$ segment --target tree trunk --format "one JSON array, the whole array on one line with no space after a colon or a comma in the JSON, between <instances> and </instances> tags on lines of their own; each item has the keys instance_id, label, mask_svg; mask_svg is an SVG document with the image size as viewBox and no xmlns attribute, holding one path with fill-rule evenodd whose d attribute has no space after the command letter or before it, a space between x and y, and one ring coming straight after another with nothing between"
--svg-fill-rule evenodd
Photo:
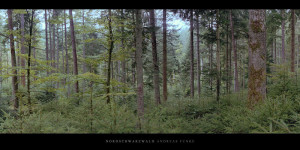
<instances>
[{"instance_id":1,"label":"tree trunk","mask_svg":"<svg viewBox=\"0 0 300 150\"><path fill-rule=\"evenodd\" d=\"M83 53L83 58L85 59L86 58L85 51L85 33L82 34L83 44L83 49L82 47ZM83 73L86 73L86 69L87 71L86 67L86 63L84 61L82 66L83 68ZM82 16L83 14L82 19L82 24L84 27L84 19L85 21L84 14L84 9L83 11L82 9L83 13Z\"/></svg>"},{"instance_id":2,"label":"tree trunk","mask_svg":"<svg viewBox=\"0 0 300 150\"><path fill-rule=\"evenodd\" d=\"M59 53L60 49L59 42L59 31L58 33L59 28L59 24L57 24L56 32L57 36L56 34L57 38L57 42L56 57L56 67L58 73L59 71ZM59 87L59 81L55 84L57 84L57 90Z\"/></svg>"},{"instance_id":3,"label":"tree trunk","mask_svg":"<svg viewBox=\"0 0 300 150\"><path fill-rule=\"evenodd\" d=\"M194 45L193 38L193 29L194 31L193 24L193 9L191 9L190 12L190 19L189 17L190 21L190 60L191 58L190 63L190 86L191 94L191 98L194 98L194 52L193 47L194 49L193 43Z\"/></svg>"},{"instance_id":4,"label":"tree trunk","mask_svg":"<svg viewBox=\"0 0 300 150\"><path fill-rule=\"evenodd\" d=\"M51 33L52 29L52 24L51 26L50 22L48 22L49 26L49 36L50 44L49 42L50 46L50 50L48 51L50 54L50 62L51 60L50 64L53 68L53 61L52 63L53 57L53 52L52 54L53 49L52 46L53 48L52 37L52 31ZM50 9L49 11L49 20L50 18ZM50 75L52 72L51 70Z\"/></svg>"},{"instance_id":5,"label":"tree trunk","mask_svg":"<svg viewBox=\"0 0 300 150\"><path fill-rule=\"evenodd\" d=\"M83 54L82 55L84 60L86 58L85 49L85 33L82 34L83 43L83 47L82 48ZM86 63L84 61L82 65L83 71L83 73L86 73L87 71L86 67ZM82 17L82 24L85 29L84 20L85 22L84 14L84 10L82 10L82 14L83 12ZM82 89L84 93L85 90L85 82L83 79L83 88Z\"/></svg>"},{"instance_id":6,"label":"tree trunk","mask_svg":"<svg viewBox=\"0 0 300 150\"><path fill-rule=\"evenodd\" d=\"M56 67L56 58L55 54L56 50L56 43L55 36L56 38L55 30L56 32L55 27L56 29L55 24L52 24L52 31L53 33L52 38L53 38L52 42L53 42L52 46L53 50L52 48L53 63L53 66L52 66L54 70ZM53 17L51 18L56 19L56 10L53 9ZM53 74L55 72L53 69Z\"/></svg>"},{"instance_id":7,"label":"tree trunk","mask_svg":"<svg viewBox=\"0 0 300 150\"><path fill-rule=\"evenodd\" d=\"M132 61L132 66L131 64L132 70L132 85L136 86L135 85L136 81L135 73L136 67L136 51L131 54L133 55L132 58L133 58ZM134 40L133 44L134 42L134 47L136 47L136 38L134 34ZM132 13L132 19L134 24L134 19L135 21L134 17L134 13ZM135 29L133 29L134 31L135 33Z\"/></svg>"},{"instance_id":8,"label":"tree trunk","mask_svg":"<svg viewBox=\"0 0 300 150\"><path fill-rule=\"evenodd\" d=\"M65 61L64 52L64 47L63 49L64 45L64 24L61 24L61 25L62 39L61 37L62 41L61 39L62 45L61 46L62 60L62 73L66 74L65 73L65 63L64 59ZM63 78L62 82L65 88L65 81Z\"/></svg>"},{"instance_id":9,"label":"tree trunk","mask_svg":"<svg viewBox=\"0 0 300 150\"><path fill-rule=\"evenodd\" d=\"M220 40L219 25L219 10L218 8L216 16L217 18L217 30L216 28L217 32L216 30L217 46L216 54L217 68L217 88L216 86L217 101L219 101L220 91L220 53L219 55L220 51Z\"/></svg>"},{"instance_id":10,"label":"tree trunk","mask_svg":"<svg viewBox=\"0 0 300 150\"><path fill-rule=\"evenodd\" d=\"M69 74L69 70L68 55L67 40L67 35L66 20L66 15L65 17L66 14L64 9L64 21L65 35L65 52L66 66L66 70L65 70L67 74ZM68 84L67 98L69 96L71 91L70 90L70 85ZM65 78L65 83L67 81Z\"/></svg>"},{"instance_id":11,"label":"tree trunk","mask_svg":"<svg viewBox=\"0 0 300 150\"><path fill-rule=\"evenodd\" d=\"M137 72L137 112L139 113L137 113L141 121L142 119L143 121L144 111L144 101L143 80L143 69L142 50L142 30L143 30L141 14L142 14L142 10L138 9L136 11L136 29L135 27L136 33L136 52ZM141 129L141 125L139 122L138 124Z\"/></svg>"},{"instance_id":12,"label":"tree trunk","mask_svg":"<svg viewBox=\"0 0 300 150\"><path fill-rule=\"evenodd\" d=\"M121 61L122 73L122 82L125 83L126 83L126 69L125 71L126 67L126 59L125 59ZM121 27L121 46L123 52L125 47L124 44L124 24L125 23L121 22L122 26ZM121 16L123 20L124 18L123 10L124 12L123 8L121 11Z\"/></svg>"},{"instance_id":13,"label":"tree trunk","mask_svg":"<svg viewBox=\"0 0 300 150\"><path fill-rule=\"evenodd\" d=\"M293 9L291 9L291 18L292 16L291 21L291 72L295 72L295 10Z\"/></svg>"},{"instance_id":14,"label":"tree trunk","mask_svg":"<svg viewBox=\"0 0 300 150\"><path fill-rule=\"evenodd\" d=\"M107 75L106 91L107 97L107 103L110 103L110 87L111 71L111 57L114 44L113 37L111 22L111 17L112 17L111 13L111 9L109 9L109 17L108 21L109 33L109 37L108 41L110 44L108 51L108 61L107 70L108 68Z\"/></svg>"},{"instance_id":15,"label":"tree trunk","mask_svg":"<svg viewBox=\"0 0 300 150\"><path fill-rule=\"evenodd\" d=\"M230 19L231 29L232 43L232 47L234 54L234 61L235 69L234 71L235 75L234 75L235 77L234 84L235 82L234 91L237 92L239 91L239 86L238 75L237 60L237 52L235 44L234 33L234 29L232 17L232 10L230 10Z\"/></svg>"},{"instance_id":16,"label":"tree trunk","mask_svg":"<svg viewBox=\"0 0 300 150\"><path fill-rule=\"evenodd\" d=\"M230 86L229 80L229 76L230 78L229 73L229 55L230 57L229 52L229 39L228 41L229 37L229 26L227 23L226 30L226 76L227 76L226 80L227 78L226 83L226 90L227 94L229 93L230 89L229 84ZM229 18L227 14L227 16L227 21Z\"/></svg>"},{"instance_id":17,"label":"tree trunk","mask_svg":"<svg viewBox=\"0 0 300 150\"><path fill-rule=\"evenodd\" d=\"M74 26L72 13L72 9L69 9L70 23L71 37L73 53L73 71L75 76L79 75L78 74L77 56L75 38ZM76 93L79 93L79 88L78 79L75 84L75 89Z\"/></svg>"},{"instance_id":18,"label":"tree trunk","mask_svg":"<svg viewBox=\"0 0 300 150\"><path fill-rule=\"evenodd\" d=\"M252 110L253 106L259 102L264 100L266 96L266 42L265 31L266 33L265 20L265 11L263 10L249 10L249 65L249 72L248 93L248 107Z\"/></svg>"},{"instance_id":19,"label":"tree trunk","mask_svg":"<svg viewBox=\"0 0 300 150\"><path fill-rule=\"evenodd\" d=\"M30 22L31 20L30 26L30 30L29 45L28 54L27 69L27 91L29 111L30 115L32 113L31 106L31 100L30 85L30 69L31 71L30 66L31 68L30 64L31 66L31 52L32 42L31 38L32 36L33 22L34 12L32 9L32 14L31 18Z\"/></svg>"},{"instance_id":20,"label":"tree trunk","mask_svg":"<svg viewBox=\"0 0 300 150\"><path fill-rule=\"evenodd\" d=\"M197 34L196 32L197 36L197 82L198 98L200 99L201 90L200 77L201 73L200 64L200 42L199 27L199 15L197 12L196 17L196 30Z\"/></svg>"},{"instance_id":21,"label":"tree trunk","mask_svg":"<svg viewBox=\"0 0 300 150\"><path fill-rule=\"evenodd\" d=\"M24 26L24 21L25 23L24 18L24 14L20 14L21 18L21 54L25 55L25 49L24 44L25 36L24 29L25 31ZM21 84L24 88L25 86L25 74L22 70L21 72ZM21 65L22 69L25 69L25 58L21 57Z\"/></svg>"},{"instance_id":22,"label":"tree trunk","mask_svg":"<svg viewBox=\"0 0 300 150\"><path fill-rule=\"evenodd\" d=\"M166 17L167 12L166 14L166 9L163 9L163 97L164 101L167 101L167 93L168 95L167 90L168 92L167 87L167 36L166 38L167 34L167 30Z\"/></svg>"},{"instance_id":23,"label":"tree trunk","mask_svg":"<svg viewBox=\"0 0 300 150\"><path fill-rule=\"evenodd\" d=\"M155 16L154 9L151 9L150 12L150 17L151 35L152 48L153 64L153 69L154 67L153 74L153 80L155 96L156 105L161 104L160 97L159 77L159 69L157 53L156 37L155 32Z\"/></svg>"},{"instance_id":24,"label":"tree trunk","mask_svg":"<svg viewBox=\"0 0 300 150\"><path fill-rule=\"evenodd\" d=\"M281 14L283 19L282 20L282 47L281 56L282 62L280 63L284 64L285 62L285 21L284 16L285 18L284 11L286 10L281 10Z\"/></svg>"},{"instance_id":25,"label":"tree trunk","mask_svg":"<svg viewBox=\"0 0 300 150\"><path fill-rule=\"evenodd\" d=\"M14 110L17 111L17 110L19 106L19 100L17 95L16 95L18 91L17 71L16 66L16 59L14 43L14 37L12 33L13 32L12 15L12 9L8 9L7 11L8 17L8 25L10 33L9 38L10 40L11 56L12 74L12 100L14 104L13 105Z\"/></svg>"}]
</instances>

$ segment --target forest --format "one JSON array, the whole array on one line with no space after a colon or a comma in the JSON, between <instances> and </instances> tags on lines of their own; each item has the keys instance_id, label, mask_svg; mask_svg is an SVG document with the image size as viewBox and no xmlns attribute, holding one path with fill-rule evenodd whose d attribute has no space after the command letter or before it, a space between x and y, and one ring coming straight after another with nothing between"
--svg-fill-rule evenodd
<instances>
[{"instance_id":1,"label":"forest","mask_svg":"<svg viewBox=\"0 0 300 150\"><path fill-rule=\"evenodd\" d=\"M190 134L259 133L300 133L300 78L298 81L300 38L300 10L296 9L1 9L0 14L0 133L139 133L157 133L161 134L178 133Z\"/></svg>"}]
</instances>

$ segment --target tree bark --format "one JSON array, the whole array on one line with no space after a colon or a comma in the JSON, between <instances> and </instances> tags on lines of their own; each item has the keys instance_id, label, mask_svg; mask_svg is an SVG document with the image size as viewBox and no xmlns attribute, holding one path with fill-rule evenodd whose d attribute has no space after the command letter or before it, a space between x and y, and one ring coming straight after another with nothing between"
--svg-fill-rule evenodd
<instances>
[{"instance_id":1,"label":"tree bark","mask_svg":"<svg viewBox=\"0 0 300 150\"><path fill-rule=\"evenodd\" d=\"M57 36L56 34L57 38L57 42L56 57L56 67L58 73L59 71L59 53L60 49L59 40L59 31L58 33L59 28L59 24L57 24L56 31ZM57 90L59 87L59 81L55 84L57 85Z\"/></svg>"},{"instance_id":2,"label":"tree bark","mask_svg":"<svg viewBox=\"0 0 300 150\"><path fill-rule=\"evenodd\" d=\"M252 110L253 106L259 102L264 100L266 96L266 42L265 31L266 33L265 20L265 11L263 10L249 10L249 72L248 93L248 107Z\"/></svg>"},{"instance_id":3,"label":"tree bark","mask_svg":"<svg viewBox=\"0 0 300 150\"><path fill-rule=\"evenodd\" d=\"M234 54L234 62L235 68L234 73L235 73L234 77L235 75L235 80L234 80L235 82L234 91L237 92L239 91L239 86L238 75L237 60L237 52L235 43L234 34L234 29L232 17L232 10L230 10L230 19L231 29L232 43L232 47Z\"/></svg>"},{"instance_id":4,"label":"tree bark","mask_svg":"<svg viewBox=\"0 0 300 150\"><path fill-rule=\"evenodd\" d=\"M229 55L230 57L229 52L229 39L228 41L229 37L229 26L227 23L226 30L226 76L227 76L226 80L227 78L226 83L226 89L227 95L230 91L230 89L229 76L230 78L229 73L230 73L229 70ZM229 20L228 14L227 16L227 20Z\"/></svg>"},{"instance_id":5,"label":"tree bark","mask_svg":"<svg viewBox=\"0 0 300 150\"><path fill-rule=\"evenodd\" d=\"M167 36L166 38L167 34L167 30L166 17L167 12L166 14L166 9L163 9L163 97L164 101L167 101L167 93L168 95L167 90L168 92L167 87Z\"/></svg>"},{"instance_id":6,"label":"tree bark","mask_svg":"<svg viewBox=\"0 0 300 150\"><path fill-rule=\"evenodd\" d=\"M143 120L144 112L144 101L143 80L143 69L142 50L142 32L143 28L142 24L142 20L141 13L142 15L142 10L138 9L137 11L136 9L136 28L135 26L136 34L136 52L137 72L137 112L139 113L137 113L140 119ZM140 127L140 124L139 125Z\"/></svg>"},{"instance_id":7,"label":"tree bark","mask_svg":"<svg viewBox=\"0 0 300 150\"><path fill-rule=\"evenodd\" d=\"M83 42L83 46L82 51L83 49L83 58L85 59L86 58L85 49L85 33L83 33L82 36ZM88 72L86 71L87 69L86 68L86 64L84 61L82 66L83 68L83 73L84 73ZM84 14L84 10L81 11L83 11L82 14L83 12L82 16L83 14L82 19L82 24L84 27L84 20L85 22Z\"/></svg>"},{"instance_id":8,"label":"tree bark","mask_svg":"<svg viewBox=\"0 0 300 150\"><path fill-rule=\"evenodd\" d=\"M280 63L284 64L285 62L285 18L284 20L285 15L284 11L286 10L281 10L281 14L283 19L282 20L282 47L281 56L282 62Z\"/></svg>"},{"instance_id":9,"label":"tree bark","mask_svg":"<svg viewBox=\"0 0 300 150\"><path fill-rule=\"evenodd\" d=\"M217 32L216 30L217 44L216 56L217 66L217 88L216 86L217 101L219 101L220 91L220 53L219 55L220 51L220 40L219 25L219 10L218 8L216 16L217 18L217 26L216 28Z\"/></svg>"},{"instance_id":10,"label":"tree bark","mask_svg":"<svg viewBox=\"0 0 300 150\"><path fill-rule=\"evenodd\" d=\"M291 18L292 16L291 21L291 72L295 72L295 10L293 9L291 9Z\"/></svg>"},{"instance_id":11,"label":"tree bark","mask_svg":"<svg viewBox=\"0 0 300 150\"><path fill-rule=\"evenodd\" d=\"M50 48L48 52L49 52L50 56L50 62L51 60L50 64L53 68L53 61L52 63L53 57L53 52L52 54L53 49L52 46L53 48L52 37L52 31L51 33L52 29L52 24L51 26L50 22L48 22L49 26L49 39L50 43L48 44L50 44ZM50 9L49 12L49 17L48 17L50 20ZM50 75L52 72L51 70Z\"/></svg>"},{"instance_id":12,"label":"tree bark","mask_svg":"<svg viewBox=\"0 0 300 150\"><path fill-rule=\"evenodd\" d=\"M25 49L24 44L25 36L24 29L25 31L24 26L24 21L25 23L24 18L24 14L20 14L21 18L21 54L25 55L23 54L25 54ZM21 72L21 84L24 88L26 84L25 81L25 74L22 70ZM22 69L25 69L25 60L22 56L21 58L21 65Z\"/></svg>"},{"instance_id":13,"label":"tree bark","mask_svg":"<svg viewBox=\"0 0 300 150\"><path fill-rule=\"evenodd\" d=\"M73 71L75 76L79 75L78 74L77 56L75 38L74 26L72 13L72 9L69 9L70 23L71 37L73 53ZM79 93L79 88L78 79L75 84L75 89L76 93Z\"/></svg>"},{"instance_id":14,"label":"tree bark","mask_svg":"<svg viewBox=\"0 0 300 150\"><path fill-rule=\"evenodd\" d=\"M7 11L8 17L8 25L10 33L9 38L10 40L11 56L12 74L12 95L13 107L15 111L18 109L19 105L19 100L17 95L18 89L17 71L16 66L16 59L14 43L14 37L12 32L13 32L12 15L12 9L8 9Z\"/></svg>"},{"instance_id":15,"label":"tree bark","mask_svg":"<svg viewBox=\"0 0 300 150\"><path fill-rule=\"evenodd\" d=\"M110 87L111 71L111 59L112 51L114 46L113 35L112 31L111 18L112 17L111 13L111 9L109 9L108 28L109 26L109 36L108 43L109 41L108 56L107 75L106 89L107 99L107 103L110 103Z\"/></svg>"},{"instance_id":16,"label":"tree bark","mask_svg":"<svg viewBox=\"0 0 300 150\"><path fill-rule=\"evenodd\" d=\"M126 67L126 59L125 59L121 61L122 73L122 82L125 83L126 83L126 69L125 71ZM122 26L121 27L121 36L122 34L121 39L121 46L123 52L125 47L124 44L124 24L125 23L121 22ZM121 15L122 19L124 19L124 15L123 10L124 12L123 8L121 11Z\"/></svg>"},{"instance_id":17,"label":"tree bark","mask_svg":"<svg viewBox=\"0 0 300 150\"><path fill-rule=\"evenodd\" d=\"M193 29L194 31L193 22L193 9L191 9L190 12L190 19L189 17L190 21L190 60L191 58L190 63L190 82L191 98L194 98L194 52L193 47L194 49L193 43L194 45L193 36Z\"/></svg>"},{"instance_id":18,"label":"tree bark","mask_svg":"<svg viewBox=\"0 0 300 150\"><path fill-rule=\"evenodd\" d=\"M196 32L197 36L197 85L198 97L200 100L201 88L200 77L201 73L200 62L200 42L199 27L199 15L197 12L196 17L196 30L197 34Z\"/></svg>"},{"instance_id":19,"label":"tree bark","mask_svg":"<svg viewBox=\"0 0 300 150\"><path fill-rule=\"evenodd\" d=\"M27 91L29 111L30 115L32 113L31 104L31 100L30 85L30 72L31 68L30 70L31 65L30 67L31 63L31 55L32 39L31 41L32 34L33 24L34 10L32 10L32 14L31 18L30 22L31 20L30 26L30 30L29 45L28 54L27 69Z\"/></svg>"},{"instance_id":20,"label":"tree bark","mask_svg":"<svg viewBox=\"0 0 300 150\"><path fill-rule=\"evenodd\" d=\"M153 71L153 80L155 96L156 105L161 104L160 97L159 77L159 69L157 53L156 37L155 28L155 16L154 9L151 9L150 12L150 17L151 35L152 48L153 66L154 70Z\"/></svg>"},{"instance_id":21,"label":"tree bark","mask_svg":"<svg viewBox=\"0 0 300 150\"><path fill-rule=\"evenodd\" d=\"M66 70L65 71L68 75L69 73L69 69L68 54L67 39L67 34L66 21L66 17L65 8L64 11L64 21L65 35L65 44L64 42L65 46L65 53L66 65L66 69L65 67ZM71 91L70 90L70 85L68 84L67 98L69 96ZM65 78L65 83L67 81Z\"/></svg>"},{"instance_id":22,"label":"tree bark","mask_svg":"<svg viewBox=\"0 0 300 150\"><path fill-rule=\"evenodd\" d=\"M52 24L52 33L53 31L52 35L53 33L52 38L53 38L52 42L53 42L52 46L53 50L52 48L53 63L53 66L52 66L54 70L56 67L56 54L55 56L56 48L56 43L55 36L56 38L55 30L56 32L55 28L56 30L55 24ZM52 18L55 19L56 17L56 10L53 9L53 14ZM53 69L53 74L55 72Z\"/></svg>"}]
</instances>

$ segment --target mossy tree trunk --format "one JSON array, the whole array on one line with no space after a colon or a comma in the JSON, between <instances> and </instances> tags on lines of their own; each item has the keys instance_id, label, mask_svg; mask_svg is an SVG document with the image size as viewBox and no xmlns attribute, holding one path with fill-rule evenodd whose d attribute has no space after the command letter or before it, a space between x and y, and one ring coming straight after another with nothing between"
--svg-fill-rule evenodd
<instances>
[{"instance_id":1,"label":"mossy tree trunk","mask_svg":"<svg viewBox=\"0 0 300 150\"><path fill-rule=\"evenodd\" d=\"M265 11L260 9L261 10L249 10L249 71L248 92L248 106L251 110L252 109L254 105L261 101L263 101L266 96L266 41L266 37L265 31L266 33L265 20Z\"/></svg>"}]
</instances>

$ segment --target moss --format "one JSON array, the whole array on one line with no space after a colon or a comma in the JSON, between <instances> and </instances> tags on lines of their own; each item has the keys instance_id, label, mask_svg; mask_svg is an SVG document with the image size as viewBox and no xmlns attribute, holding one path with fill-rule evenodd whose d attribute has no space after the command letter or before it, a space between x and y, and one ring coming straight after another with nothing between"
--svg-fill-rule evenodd
<instances>
[{"instance_id":1,"label":"moss","mask_svg":"<svg viewBox=\"0 0 300 150\"><path fill-rule=\"evenodd\" d=\"M252 64L250 67L250 73L248 87L249 88L248 95L248 106L251 110L252 109L254 105L258 103L258 102L263 100L263 95L255 89L257 89L257 87L261 87L263 85L261 84L265 82L265 73L263 72L263 68L256 70Z\"/></svg>"},{"instance_id":2,"label":"moss","mask_svg":"<svg viewBox=\"0 0 300 150\"><path fill-rule=\"evenodd\" d=\"M262 26L261 21L257 20L253 21L251 21L251 25L250 23L251 28L254 33L259 33L263 31L262 28Z\"/></svg>"},{"instance_id":3,"label":"moss","mask_svg":"<svg viewBox=\"0 0 300 150\"><path fill-rule=\"evenodd\" d=\"M261 59L264 60L265 60L265 56L264 55L260 55Z\"/></svg>"},{"instance_id":4,"label":"moss","mask_svg":"<svg viewBox=\"0 0 300 150\"><path fill-rule=\"evenodd\" d=\"M253 52L254 52L259 48L260 48L261 45L259 41L255 42L250 41L249 45L252 51Z\"/></svg>"}]
</instances>

